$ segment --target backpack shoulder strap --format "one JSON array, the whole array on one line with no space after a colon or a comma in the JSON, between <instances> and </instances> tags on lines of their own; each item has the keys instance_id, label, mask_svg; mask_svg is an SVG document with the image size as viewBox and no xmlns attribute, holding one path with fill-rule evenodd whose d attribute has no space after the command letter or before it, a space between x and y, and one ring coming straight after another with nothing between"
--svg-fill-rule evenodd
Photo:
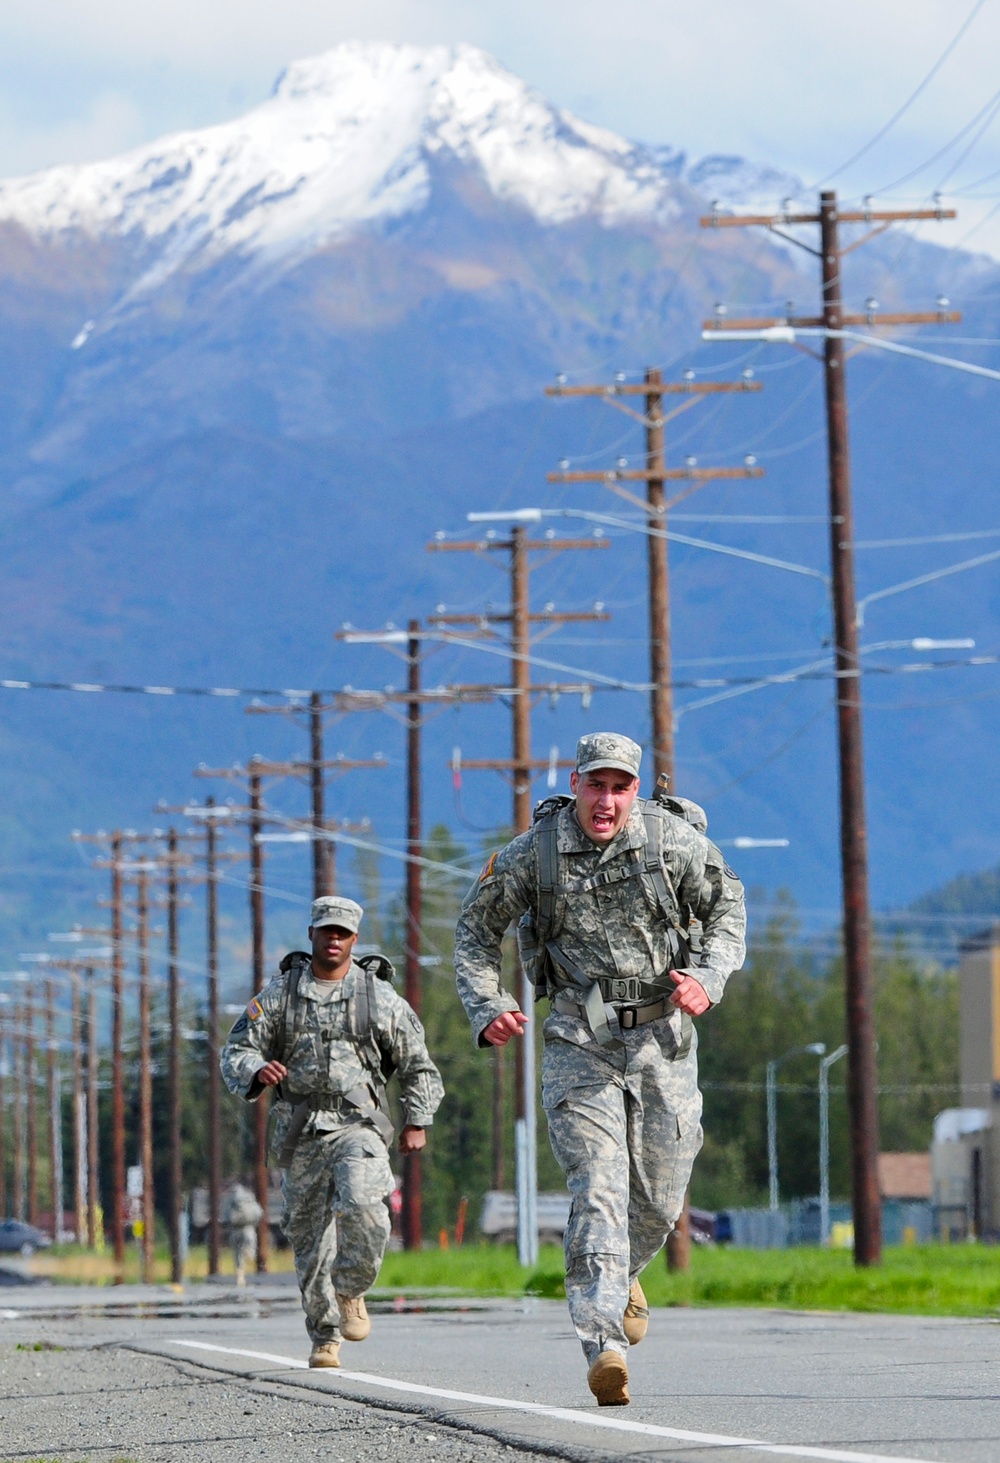
<instances>
[{"instance_id":1,"label":"backpack shoulder strap","mask_svg":"<svg viewBox=\"0 0 1000 1463\"><path fill-rule=\"evenodd\" d=\"M681 908L679 900L660 850L660 836L663 824L664 813L655 802L647 802L643 809L646 840L644 855L644 876L655 897L655 902L662 917L679 932L683 933Z\"/></svg>"},{"instance_id":2,"label":"backpack shoulder strap","mask_svg":"<svg viewBox=\"0 0 1000 1463\"><path fill-rule=\"evenodd\" d=\"M395 1071L390 1052L384 1044L377 1020L378 1015L376 981L380 979L391 981L393 970L391 964L384 956L364 956L357 963L360 967L351 1009L350 1034L360 1057L379 1089L383 1088Z\"/></svg>"},{"instance_id":3,"label":"backpack shoulder strap","mask_svg":"<svg viewBox=\"0 0 1000 1463\"><path fill-rule=\"evenodd\" d=\"M360 966L361 973L357 977L351 1016L351 1034L356 1041L363 1043L372 1039L376 1030L376 1000L374 984L376 978L374 972L368 965Z\"/></svg>"},{"instance_id":4,"label":"backpack shoulder strap","mask_svg":"<svg viewBox=\"0 0 1000 1463\"><path fill-rule=\"evenodd\" d=\"M556 892L558 881L558 853L557 826L559 814L565 804L563 800L549 799L536 810L534 827L537 871L537 907L535 915L535 924L537 939L540 946L544 946L554 936L556 919Z\"/></svg>"},{"instance_id":5,"label":"backpack shoulder strap","mask_svg":"<svg viewBox=\"0 0 1000 1463\"><path fill-rule=\"evenodd\" d=\"M303 1028L304 1018L301 1001L297 997L303 968L310 962L310 955L301 951L291 951L283 957L279 965L279 971L285 978L285 986L278 1032L278 1037L272 1057L287 1066L287 1060ZM289 1034L289 1020L291 1016L291 1031Z\"/></svg>"}]
</instances>

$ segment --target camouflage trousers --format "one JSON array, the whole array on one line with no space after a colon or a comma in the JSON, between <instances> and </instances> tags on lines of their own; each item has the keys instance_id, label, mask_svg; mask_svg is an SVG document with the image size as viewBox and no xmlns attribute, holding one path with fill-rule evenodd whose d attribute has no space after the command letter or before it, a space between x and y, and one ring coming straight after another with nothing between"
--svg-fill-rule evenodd
<instances>
[{"instance_id":1,"label":"camouflage trousers","mask_svg":"<svg viewBox=\"0 0 1000 1463\"><path fill-rule=\"evenodd\" d=\"M284 1209L281 1228L291 1242L308 1335L315 1345L339 1338L339 1317L336 1294L353 1298L363 1295L375 1282L390 1235L390 1214L385 1201L395 1187L385 1143L367 1123L344 1123L332 1131L302 1135L289 1167L283 1173Z\"/></svg>"},{"instance_id":2,"label":"camouflage trousers","mask_svg":"<svg viewBox=\"0 0 1000 1463\"><path fill-rule=\"evenodd\" d=\"M623 1317L632 1281L661 1249L679 1217L695 1158L703 1143L695 1042L688 1055L672 1060L678 1048L670 1022L662 1019L623 1033L622 1047L600 1047L578 1018L552 1014L543 1027L546 1039L542 1067L542 1095L553 1152L565 1175L572 1200L565 1240L566 1289L571 1318L590 1365L601 1350L627 1351Z\"/></svg>"},{"instance_id":3,"label":"camouflage trousers","mask_svg":"<svg viewBox=\"0 0 1000 1463\"><path fill-rule=\"evenodd\" d=\"M229 1241L233 1254L237 1273L242 1271L256 1260L257 1250L257 1231L256 1226L251 1225L231 1226L229 1233Z\"/></svg>"}]
</instances>

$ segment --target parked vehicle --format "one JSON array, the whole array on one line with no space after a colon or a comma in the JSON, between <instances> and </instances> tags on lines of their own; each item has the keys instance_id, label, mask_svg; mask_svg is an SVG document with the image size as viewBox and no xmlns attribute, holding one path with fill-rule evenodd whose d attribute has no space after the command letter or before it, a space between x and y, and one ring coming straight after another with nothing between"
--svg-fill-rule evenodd
<instances>
[{"instance_id":1,"label":"parked vehicle","mask_svg":"<svg viewBox=\"0 0 1000 1463\"><path fill-rule=\"evenodd\" d=\"M29 1258L36 1250L51 1246L51 1238L36 1227L12 1218L0 1220L0 1253L17 1254Z\"/></svg>"}]
</instances>

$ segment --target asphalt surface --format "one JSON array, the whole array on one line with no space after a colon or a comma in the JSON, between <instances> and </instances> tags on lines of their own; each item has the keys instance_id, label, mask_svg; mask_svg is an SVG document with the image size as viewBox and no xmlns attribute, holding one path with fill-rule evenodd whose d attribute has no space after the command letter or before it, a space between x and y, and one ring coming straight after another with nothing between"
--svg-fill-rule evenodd
<instances>
[{"instance_id":1,"label":"asphalt surface","mask_svg":"<svg viewBox=\"0 0 1000 1463\"><path fill-rule=\"evenodd\" d=\"M179 1296L169 1289L48 1287L0 1290L0 1456L5 1459L181 1460L185 1463L278 1457L281 1463L396 1458L458 1460L520 1457L617 1458L754 1463L773 1455L844 1463L904 1458L923 1463L996 1463L1000 1458L1000 1326L990 1321L697 1309L654 1311L647 1339L630 1353L633 1405L598 1411L586 1388L584 1363L562 1302L455 1302L443 1297L387 1298L372 1307L374 1328L368 1342L341 1347L342 1371L311 1371L296 1291L275 1279L241 1294L230 1286L194 1285Z\"/></svg>"}]
</instances>

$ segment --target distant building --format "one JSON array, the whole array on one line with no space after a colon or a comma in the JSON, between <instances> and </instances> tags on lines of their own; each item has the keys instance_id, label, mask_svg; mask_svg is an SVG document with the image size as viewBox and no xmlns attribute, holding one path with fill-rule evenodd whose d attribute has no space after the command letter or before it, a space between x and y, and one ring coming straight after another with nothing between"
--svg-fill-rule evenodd
<instances>
[{"instance_id":1,"label":"distant building","mask_svg":"<svg viewBox=\"0 0 1000 1463\"><path fill-rule=\"evenodd\" d=\"M960 945L960 1084L963 1107L945 1110L936 1117L931 1154L933 1202L937 1234L943 1239L1000 1238L1000 1000L1000 922Z\"/></svg>"},{"instance_id":2,"label":"distant building","mask_svg":"<svg viewBox=\"0 0 1000 1463\"><path fill-rule=\"evenodd\" d=\"M878 1155L878 1177L880 1196L884 1200L909 1201L930 1201L932 1194L931 1154L919 1152L883 1152Z\"/></svg>"}]
</instances>

